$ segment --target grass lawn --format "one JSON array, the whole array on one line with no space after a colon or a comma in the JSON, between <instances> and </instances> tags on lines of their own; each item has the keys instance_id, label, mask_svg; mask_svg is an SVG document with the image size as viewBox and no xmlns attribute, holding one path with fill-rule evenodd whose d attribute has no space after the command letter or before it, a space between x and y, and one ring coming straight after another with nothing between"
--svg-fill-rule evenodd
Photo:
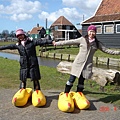
<instances>
[{"instance_id":1,"label":"grass lawn","mask_svg":"<svg viewBox=\"0 0 120 120\"><path fill-rule=\"evenodd\" d=\"M100 86L95 82L91 80L86 80L85 83L85 87L84 94L87 94L89 96L94 97L100 100L101 101L108 103L112 103L118 106L120 106L120 87L113 85L109 85L105 86L105 90L103 93L100 89ZM11 60L0 57L0 88L12 89L14 88L18 89L19 87L19 62L16 60ZM65 90L64 89L67 79L68 81L69 75L67 74L63 74L58 72L56 68L48 67L44 66L40 66L40 68L42 79L40 80L41 86L41 88L45 90L50 89L61 90L61 92ZM33 85L32 82L28 79L27 83L27 87L32 87L33 89ZM77 82L77 78L72 89L74 91L76 91Z\"/></svg>"}]
</instances>

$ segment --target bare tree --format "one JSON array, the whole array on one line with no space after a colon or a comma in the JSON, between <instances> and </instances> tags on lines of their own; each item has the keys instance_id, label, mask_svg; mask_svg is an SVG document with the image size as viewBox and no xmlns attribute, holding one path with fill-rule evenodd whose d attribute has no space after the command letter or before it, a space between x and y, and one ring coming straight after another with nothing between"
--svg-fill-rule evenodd
<instances>
[{"instance_id":1,"label":"bare tree","mask_svg":"<svg viewBox=\"0 0 120 120\"><path fill-rule=\"evenodd\" d=\"M4 40L7 40L7 38L9 35L9 31L7 30L3 30L2 32L2 36L6 39Z\"/></svg>"},{"instance_id":2,"label":"bare tree","mask_svg":"<svg viewBox=\"0 0 120 120\"><path fill-rule=\"evenodd\" d=\"M14 37L12 38L16 37L15 31L11 31L10 33L10 37Z\"/></svg>"}]
</instances>

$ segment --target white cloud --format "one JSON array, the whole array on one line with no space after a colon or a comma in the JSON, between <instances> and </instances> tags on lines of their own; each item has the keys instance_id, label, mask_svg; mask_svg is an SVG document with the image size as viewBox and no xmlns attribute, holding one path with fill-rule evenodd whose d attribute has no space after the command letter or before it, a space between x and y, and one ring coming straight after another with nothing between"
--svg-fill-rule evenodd
<instances>
[{"instance_id":1,"label":"white cloud","mask_svg":"<svg viewBox=\"0 0 120 120\"><path fill-rule=\"evenodd\" d=\"M38 15L39 19L46 19L47 17L48 21L53 22L60 16L64 16L68 19L70 20L81 19L82 15L80 15L78 11L77 12L76 8L62 8L64 9L59 9L58 11L50 13L44 12L46 11L40 12L42 13Z\"/></svg>"},{"instance_id":2,"label":"white cloud","mask_svg":"<svg viewBox=\"0 0 120 120\"><path fill-rule=\"evenodd\" d=\"M76 8L81 9L85 11L88 9L88 10L96 8L97 6L101 1L102 0L68 0L70 1L66 0L62 0L63 4L63 5L71 7L78 7ZM87 8L87 9L86 10L86 8Z\"/></svg>"},{"instance_id":3,"label":"white cloud","mask_svg":"<svg viewBox=\"0 0 120 120\"><path fill-rule=\"evenodd\" d=\"M12 13L35 13L39 11L41 7L41 3L38 1L33 1L35 2L24 0L12 0L12 1L11 5L6 7L7 11L10 11Z\"/></svg>"},{"instance_id":4,"label":"white cloud","mask_svg":"<svg viewBox=\"0 0 120 120\"><path fill-rule=\"evenodd\" d=\"M101 1L102 0L93 0L95 1L91 0L88 0L85 2L86 6L87 7L91 9L95 8L93 9L95 9Z\"/></svg>"},{"instance_id":5,"label":"white cloud","mask_svg":"<svg viewBox=\"0 0 120 120\"><path fill-rule=\"evenodd\" d=\"M2 5L0 5L0 10L3 10L4 8L4 6Z\"/></svg>"},{"instance_id":6,"label":"white cloud","mask_svg":"<svg viewBox=\"0 0 120 120\"><path fill-rule=\"evenodd\" d=\"M87 19L88 18L94 14L96 9L101 1L102 0L62 0L62 4L67 7L65 7L54 12L49 13L44 11L43 11L38 15L39 19L41 19L45 20L47 18L49 22L54 22L57 18L61 16L65 16L70 21L73 23L74 21L74 23L78 22L82 22L84 18L85 19Z\"/></svg>"},{"instance_id":7,"label":"white cloud","mask_svg":"<svg viewBox=\"0 0 120 120\"><path fill-rule=\"evenodd\" d=\"M93 15L93 14L97 8L99 4L99 2L100 4L102 0L68 0L70 1L66 0L62 0L63 4L64 5L68 7L74 7L72 8L76 7L79 12L85 14L86 18L87 17L91 15Z\"/></svg>"},{"instance_id":8,"label":"white cloud","mask_svg":"<svg viewBox=\"0 0 120 120\"><path fill-rule=\"evenodd\" d=\"M0 3L0 17L2 18L6 18L15 21L19 21L33 18L37 19L36 17L38 14L38 18L44 21L47 17L49 23L50 22L54 22L57 18L61 16L65 16L69 21L73 23L77 23L83 20L83 14L85 18L86 19L91 16L92 16L101 0L60 0L62 1L61 5L55 6L53 5L52 7L54 8L49 8L49 2L52 2L48 0L42 1L41 2L38 0L7 0L7 2L2 2ZM51 10L51 9L55 12L50 12ZM49 10L49 12L44 11L46 10ZM47 7L46 4L48 4L48 8L45 7ZM43 7L43 11L41 11L42 9ZM2 3L4 4L2 5L1 3ZM59 8L60 6L60 10Z\"/></svg>"},{"instance_id":9,"label":"white cloud","mask_svg":"<svg viewBox=\"0 0 120 120\"><path fill-rule=\"evenodd\" d=\"M33 17L32 16L31 14L25 14L27 13L23 14L14 14L9 18L12 20L16 21L17 22L23 20L29 19Z\"/></svg>"},{"instance_id":10,"label":"white cloud","mask_svg":"<svg viewBox=\"0 0 120 120\"><path fill-rule=\"evenodd\" d=\"M38 12L40 12L41 7L41 3L39 1L35 1L21 0L11 0L10 4L6 6L0 5L0 13L2 14L6 14L6 16L8 15L12 15L11 18L11 19L16 21L16 19L23 20L27 19L26 15L27 17L28 15L28 19L31 18L32 14L34 14Z\"/></svg>"}]
</instances>

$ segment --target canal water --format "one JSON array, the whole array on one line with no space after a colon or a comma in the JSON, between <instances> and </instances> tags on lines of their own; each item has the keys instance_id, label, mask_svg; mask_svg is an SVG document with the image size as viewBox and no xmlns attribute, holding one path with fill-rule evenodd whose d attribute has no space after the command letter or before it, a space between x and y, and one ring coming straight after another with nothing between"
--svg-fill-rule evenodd
<instances>
[{"instance_id":1,"label":"canal water","mask_svg":"<svg viewBox=\"0 0 120 120\"><path fill-rule=\"evenodd\" d=\"M38 57L38 59L39 65L44 66L52 67L56 68L56 67L60 62L62 60L54 59L46 58ZM3 52L0 52L0 57L1 57L13 60L18 60L19 61L20 56L16 54L7 53ZM108 68L107 67L106 65L97 65L97 67L94 63L94 67L103 68L104 69L115 69L120 71L120 68L112 66L111 66Z\"/></svg>"},{"instance_id":2,"label":"canal water","mask_svg":"<svg viewBox=\"0 0 120 120\"><path fill-rule=\"evenodd\" d=\"M53 59L47 58L38 57L39 66L40 64L42 66L55 67L59 64L60 60ZM1 57L13 60L18 60L19 61L20 56L16 54L7 53L3 52L0 52L0 57Z\"/></svg>"}]
</instances>

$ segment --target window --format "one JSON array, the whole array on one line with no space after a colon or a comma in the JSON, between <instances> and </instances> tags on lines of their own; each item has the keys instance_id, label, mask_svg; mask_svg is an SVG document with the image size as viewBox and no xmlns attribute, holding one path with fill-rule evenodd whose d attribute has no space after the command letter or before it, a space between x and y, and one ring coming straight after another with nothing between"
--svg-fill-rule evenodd
<instances>
[{"instance_id":1,"label":"window","mask_svg":"<svg viewBox=\"0 0 120 120\"><path fill-rule=\"evenodd\" d=\"M58 29L58 26L55 26L55 31L59 30Z\"/></svg>"},{"instance_id":2,"label":"window","mask_svg":"<svg viewBox=\"0 0 120 120\"><path fill-rule=\"evenodd\" d=\"M39 38L38 37L36 33L35 35L35 39Z\"/></svg>"},{"instance_id":3,"label":"window","mask_svg":"<svg viewBox=\"0 0 120 120\"><path fill-rule=\"evenodd\" d=\"M102 34L102 27L103 26L99 25L95 27L97 28L97 34Z\"/></svg>"},{"instance_id":4,"label":"window","mask_svg":"<svg viewBox=\"0 0 120 120\"><path fill-rule=\"evenodd\" d=\"M70 26L66 26L66 30L70 30Z\"/></svg>"},{"instance_id":5,"label":"window","mask_svg":"<svg viewBox=\"0 0 120 120\"><path fill-rule=\"evenodd\" d=\"M104 33L106 34L110 34L114 33L114 25L105 25L104 28Z\"/></svg>"},{"instance_id":6,"label":"window","mask_svg":"<svg viewBox=\"0 0 120 120\"><path fill-rule=\"evenodd\" d=\"M120 24L117 24L116 27L116 33L120 33Z\"/></svg>"}]
</instances>

